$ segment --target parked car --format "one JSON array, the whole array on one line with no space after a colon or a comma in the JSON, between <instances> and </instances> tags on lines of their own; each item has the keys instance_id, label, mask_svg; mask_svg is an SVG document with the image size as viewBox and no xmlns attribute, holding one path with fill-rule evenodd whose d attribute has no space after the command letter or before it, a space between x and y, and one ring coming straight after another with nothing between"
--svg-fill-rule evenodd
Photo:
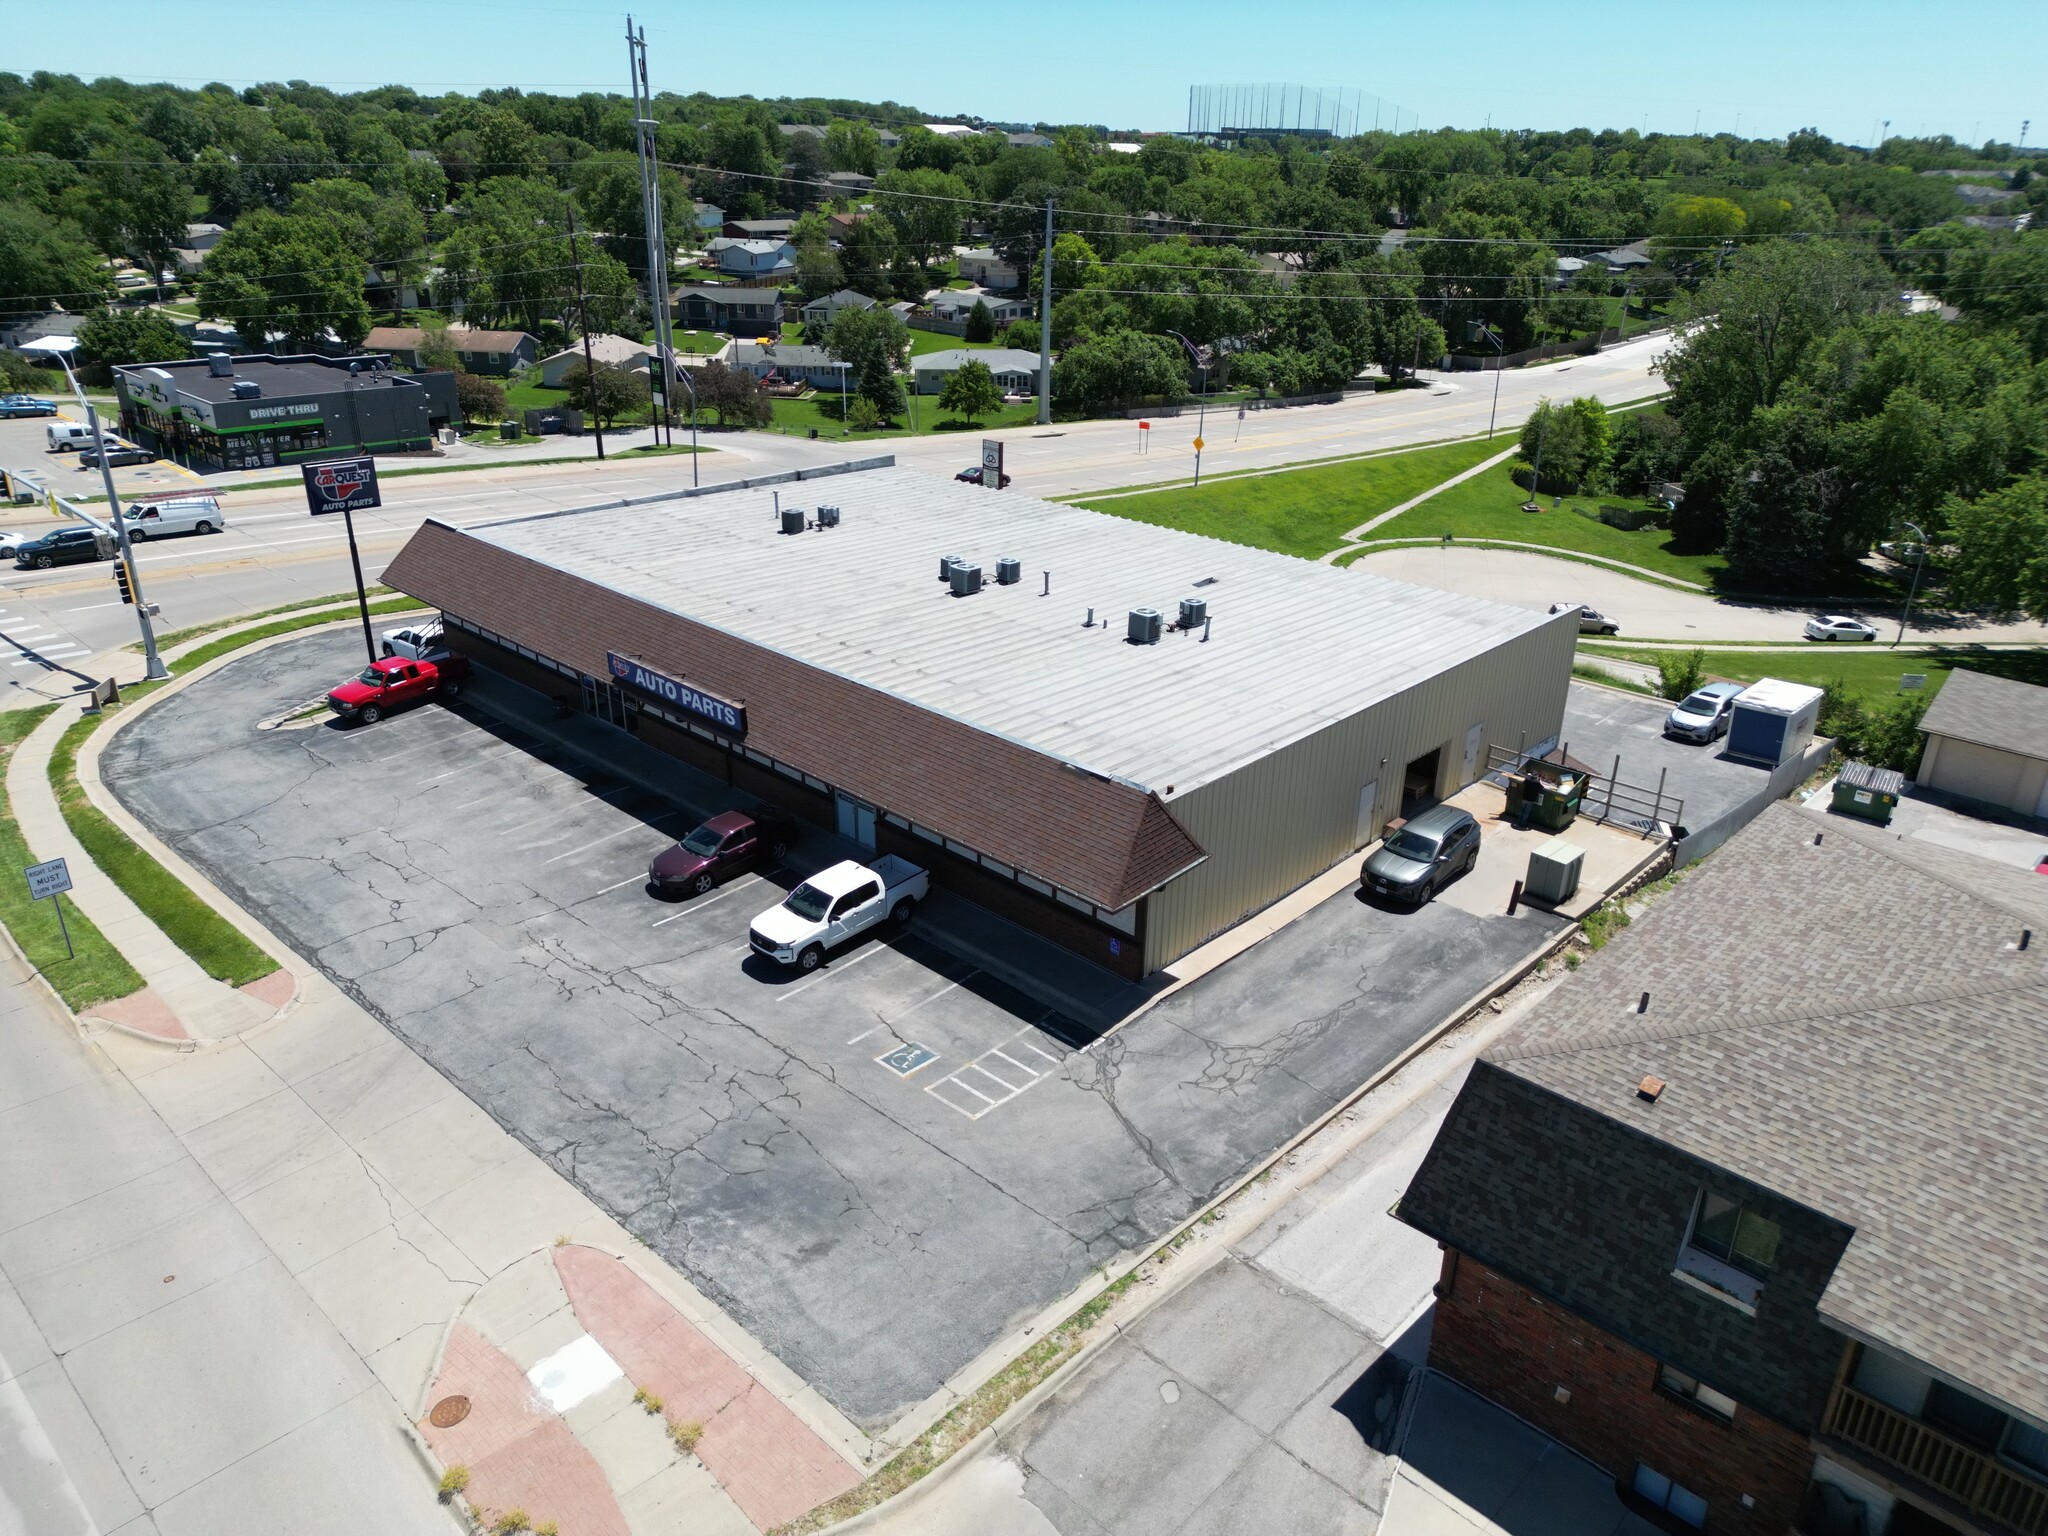
<instances>
[{"instance_id":1,"label":"parked car","mask_svg":"<svg viewBox=\"0 0 2048 1536\"><path fill-rule=\"evenodd\" d=\"M649 862L648 887L661 894L706 894L727 875L767 862L778 862L786 856L796 834L792 821L778 813L764 810L751 813L729 812L710 818Z\"/></svg>"},{"instance_id":2,"label":"parked car","mask_svg":"<svg viewBox=\"0 0 2048 1536\"><path fill-rule=\"evenodd\" d=\"M1580 633L1619 635L1618 622L1583 604L1572 604L1558 603L1552 605L1550 612L1554 615L1575 607L1578 611L1578 629Z\"/></svg>"},{"instance_id":3,"label":"parked car","mask_svg":"<svg viewBox=\"0 0 2048 1536\"><path fill-rule=\"evenodd\" d=\"M0 394L0 419L11 419L55 415L57 408L54 402L20 393Z\"/></svg>"},{"instance_id":4,"label":"parked car","mask_svg":"<svg viewBox=\"0 0 2048 1536\"><path fill-rule=\"evenodd\" d=\"M929 893L928 872L895 855L884 855L869 866L849 860L827 867L797 886L783 902L758 915L750 926L750 942L754 953L803 971L816 970L826 951L887 920L908 923L917 903Z\"/></svg>"},{"instance_id":5,"label":"parked car","mask_svg":"<svg viewBox=\"0 0 2048 1536\"><path fill-rule=\"evenodd\" d=\"M46 569L56 565L90 562L112 557L112 540L91 527L67 527L19 544L14 553L18 569Z\"/></svg>"},{"instance_id":6,"label":"parked car","mask_svg":"<svg viewBox=\"0 0 2048 1536\"><path fill-rule=\"evenodd\" d=\"M984 484L982 466L976 465L957 474L955 481L979 485ZM1012 476L1006 472L999 472L999 482L998 489L1006 488L1011 484Z\"/></svg>"},{"instance_id":7,"label":"parked car","mask_svg":"<svg viewBox=\"0 0 2048 1536\"><path fill-rule=\"evenodd\" d=\"M1876 628L1852 617L1840 615L1820 615L1808 620L1804 627L1805 638L1818 641L1874 641L1877 637Z\"/></svg>"},{"instance_id":8,"label":"parked car","mask_svg":"<svg viewBox=\"0 0 2048 1536\"><path fill-rule=\"evenodd\" d=\"M116 440L110 440L105 447L106 463L115 467L155 462L156 455L137 446ZM79 469L99 468L102 450L97 447L90 446L79 449Z\"/></svg>"},{"instance_id":9,"label":"parked car","mask_svg":"<svg viewBox=\"0 0 2048 1536\"><path fill-rule=\"evenodd\" d=\"M210 491L170 496L155 500L131 502L123 512L123 522L130 540L137 541L179 533L208 534L225 528L225 519L217 499Z\"/></svg>"},{"instance_id":10,"label":"parked car","mask_svg":"<svg viewBox=\"0 0 2048 1536\"><path fill-rule=\"evenodd\" d=\"M59 452L79 449L93 442L93 434L89 426L83 423L67 421L47 423L46 430L47 451Z\"/></svg>"},{"instance_id":11,"label":"parked car","mask_svg":"<svg viewBox=\"0 0 2048 1536\"><path fill-rule=\"evenodd\" d=\"M1743 690L1743 685L1730 682L1715 682L1703 685L1677 704L1667 716L1664 726L1665 736L1693 742L1710 743L1725 734L1729 728L1733 701Z\"/></svg>"},{"instance_id":12,"label":"parked car","mask_svg":"<svg viewBox=\"0 0 2048 1536\"><path fill-rule=\"evenodd\" d=\"M380 651L386 657L396 656L411 659L433 659L445 650L443 628L439 622L430 622L413 626L396 628L382 632L380 636Z\"/></svg>"},{"instance_id":13,"label":"parked car","mask_svg":"<svg viewBox=\"0 0 2048 1536\"><path fill-rule=\"evenodd\" d=\"M328 706L340 719L371 725L395 710L440 697L454 698L468 675L468 660L460 655L444 654L438 660L380 659L327 695Z\"/></svg>"},{"instance_id":14,"label":"parked car","mask_svg":"<svg viewBox=\"0 0 2048 1536\"><path fill-rule=\"evenodd\" d=\"M1470 870L1476 863L1481 841L1479 824L1468 812L1441 804L1421 813L1391 833L1363 863L1361 885L1374 894L1419 906L1433 897L1445 884Z\"/></svg>"}]
</instances>

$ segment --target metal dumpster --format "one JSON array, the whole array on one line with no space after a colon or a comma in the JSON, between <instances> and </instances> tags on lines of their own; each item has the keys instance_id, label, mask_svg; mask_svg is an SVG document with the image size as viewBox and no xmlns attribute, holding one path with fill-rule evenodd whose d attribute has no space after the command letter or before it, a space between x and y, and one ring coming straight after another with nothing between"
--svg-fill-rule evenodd
<instances>
[{"instance_id":1,"label":"metal dumpster","mask_svg":"<svg viewBox=\"0 0 2048 1536\"><path fill-rule=\"evenodd\" d=\"M1903 791L1905 779L1901 772L1852 760L1844 764L1836 779L1831 807L1837 813L1859 817L1887 826Z\"/></svg>"}]
</instances>

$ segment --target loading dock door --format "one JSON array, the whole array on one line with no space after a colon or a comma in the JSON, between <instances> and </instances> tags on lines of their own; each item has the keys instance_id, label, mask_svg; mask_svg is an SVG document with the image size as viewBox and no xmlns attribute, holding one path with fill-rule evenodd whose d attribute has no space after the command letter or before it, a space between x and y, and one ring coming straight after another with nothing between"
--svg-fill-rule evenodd
<instances>
[{"instance_id":1,"label":"loading dock door","mask_svg":"<svg viewBox=\"0 0 2048 1536\"><path fill-rule=\"evenodd\" d=\"M840 836L856 842L864 848L872 850L876 847L876 809L841 793L835 796L837 829Z\"/></svg>"}]
</instances>

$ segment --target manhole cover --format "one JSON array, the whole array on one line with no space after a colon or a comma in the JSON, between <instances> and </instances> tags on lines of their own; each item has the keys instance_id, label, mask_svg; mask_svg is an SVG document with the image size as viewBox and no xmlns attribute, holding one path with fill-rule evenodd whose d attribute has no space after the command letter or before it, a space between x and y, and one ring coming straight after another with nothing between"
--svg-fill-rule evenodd
<instances>
[{"instance_id":1,"label":"manhole cover","mask_svg":"<svg viewBox=\"0 0 2048 1536\"><path fill-rule=\"evenodd\" d=\"M449 1428L461 1423L469 1414L471 1405L469 1399L462 1395L451 1395L438 1401L431 1410L429 1417L431 1423L438 1428Z\"/></svg>"}]
</instances>

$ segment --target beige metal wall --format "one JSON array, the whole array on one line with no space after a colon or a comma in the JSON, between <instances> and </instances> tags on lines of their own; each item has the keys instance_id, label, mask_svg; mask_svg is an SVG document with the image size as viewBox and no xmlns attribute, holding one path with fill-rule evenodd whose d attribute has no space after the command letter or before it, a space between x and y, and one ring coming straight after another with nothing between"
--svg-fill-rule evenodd
<instances>
[{"instance_id":1,"label":"beige metal wall","mask_svg":"<svg viewBox=\"0 0 2048 1536\"><path fill-rule=\"evenodd\" d=\"M1147 900L1146 967L1155 970L1295 889L1370 840L1399 808L1403 770L1412 759L1442 747L1438 793L1447 795L1484 772L1486 744L1538 743L1560 732L1577 635L1575 612L1550 623L1168 803L1211 857ZM1360 837L1360 791L1376 779L1379 791L1366 836ZM1483 726L1477 770L1464 773L1466 736L1474 725Z\"/></svg>"},{"instance_id":2,"label":"beige metal wall","mask_svg":"<svg viewBox=\"0 0 2048 1536\"><path fill-rule=\"evenodd\" d=\"M2048 794L2048 764L2041 760L1930 733L1918 773L1918 781L1927 788L2030 815L2039 815L2044 794Z\"/></svg>"}]
</instances>

